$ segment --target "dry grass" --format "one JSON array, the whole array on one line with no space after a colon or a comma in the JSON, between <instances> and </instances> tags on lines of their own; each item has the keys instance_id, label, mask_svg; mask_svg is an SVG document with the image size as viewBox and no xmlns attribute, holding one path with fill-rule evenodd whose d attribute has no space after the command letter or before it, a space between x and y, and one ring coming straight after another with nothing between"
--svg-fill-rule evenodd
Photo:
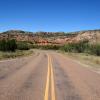
<instances>
[{"instance_id":1,"label":"dry grass","mask_svg":"<svg viewBox=\"0 0 100 100\"><path fill-rule=\"evenodd\" d=\"M0 50L0 60L3 59L14 58L23 56L27 56L33 53L33 50L18 50L15 52L1 52Z\"/></svg>"},{"instance_id":2,"label":"dry grass","mask_svg":"<svg viewBox=\"0 0 100 100\"><path fill-rule=\"evenodd\" d=\"M89 65L94 68L100 68L100 56L96 56L83 53L66 53L66 55L72 58L81 62L85 64ZM77 58L78 59L76 59L76 58Z\"/></svg>"}]
</instances>

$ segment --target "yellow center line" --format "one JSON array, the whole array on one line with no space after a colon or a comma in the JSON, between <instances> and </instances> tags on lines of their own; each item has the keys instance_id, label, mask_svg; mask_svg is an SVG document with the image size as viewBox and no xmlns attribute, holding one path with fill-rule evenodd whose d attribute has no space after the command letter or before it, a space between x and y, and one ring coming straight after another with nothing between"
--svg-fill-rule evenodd
<instances>
[{"instance_id":1,"label":"yellow center line","mask_svg":"<svg viewBox=\"0 0 100 100\"><path fill-rule=\"evenodd\" d=\"M51 67L51 96L52 100L55 100L55 90L54 79L53 70L52 61L50 57L50 60L51 64L50 62L51 66L50 69Z\"/></svg>"},{"instance_id":2,"label":"yellow center line","mask_svg":"<svg viewBox=\"0 0 100 100\"><path fill-rule=\"evenodd\" d=\"M51 86L51 90L50 88L51 92L51 100L56 100L55 97L55 91L54 78L53 71L52 60L50 56L48 54L48 70L47 75L46 86L45 91L44 100L49 100L49 90L51 84ZM51 83L50 85L50 81Z\"/></svg>"},{"instance_id":3,"label":"yellow center line","mask_svg":"<svg viewBox=\"0 0 100 100\"><path fill-rule=\"evenodd\" d=\"M50 66L50 61L49 60L50 60L48 55L48 67L47 77L46 86L45 93L44 100L48 100L49 93L49 89L50 79L49 81L50 75L50 69L49 64Z\"/></svg>"}]
</instances>

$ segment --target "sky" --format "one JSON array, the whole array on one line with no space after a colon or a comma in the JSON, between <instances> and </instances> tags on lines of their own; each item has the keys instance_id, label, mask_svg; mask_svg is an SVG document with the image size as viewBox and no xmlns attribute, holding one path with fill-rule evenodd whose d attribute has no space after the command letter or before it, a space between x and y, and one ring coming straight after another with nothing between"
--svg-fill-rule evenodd
<instances>
[{"instance_id":1,"label":"sky","mask_svg":"<svg viewBox=\"0 0 100 100\"><path fill-rule=\"evenodd\" d=\"M22 30L35 32L38 31L57 32L70 32L83 30L87 30L100 29L100 0L0 0L0 32L6 31L9 30Z\"/></svg>"}]
</instances>

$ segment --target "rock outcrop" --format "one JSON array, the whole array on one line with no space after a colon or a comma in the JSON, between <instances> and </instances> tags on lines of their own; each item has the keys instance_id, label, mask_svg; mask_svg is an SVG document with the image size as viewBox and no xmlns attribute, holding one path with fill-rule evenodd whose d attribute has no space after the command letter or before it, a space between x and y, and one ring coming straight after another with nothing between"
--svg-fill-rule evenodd
<instances>
[{"instance_id":1,"label":"rock outcrop","mask_svg":"<svg viewBox=\"0 0 100 100\"><path fill-rule=\"evenodd\" d=\"M100 43L100 30L90 30L86 31L72 32L71 33L57 32L53 33L55 32L37 32L35 33L31 32L27 32L19 30L11 30L9 31L5 31L7 32L0 33L0 40L7 39L15 39L17 41L26 41L34 43L40 44L44 45L42 44L55 44L59 45L59 44L61 45L69 43L73 43L86 40L90 42L91 43Z\"/></svg>"}]
</instances>

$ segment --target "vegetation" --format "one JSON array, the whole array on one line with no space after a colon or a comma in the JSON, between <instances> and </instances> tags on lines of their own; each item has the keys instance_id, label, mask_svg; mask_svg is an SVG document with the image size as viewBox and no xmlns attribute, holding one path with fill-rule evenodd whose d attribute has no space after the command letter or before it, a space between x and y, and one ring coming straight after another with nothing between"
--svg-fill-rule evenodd
<instances>
[{"instance_id":1,"label":"vegetation","mask_svg":"<svg viewBox=\"0 0 100 100\"><path fill-rule=\"evenodd\" d=\"M49 50L60 50L65 52L80 53L85 53L93 55L100 56L100 44L89 44L87 40L78 42L79 43L70 43L63 46L57 45L37 45L30 42L25 41L21 42L23 41L17 42L15 42L17 41L13 39L11 40L1 40L0 43L0 51L2 51L6 52L4 51L9 52L15 52L17 50L28 50L32 48L42 49Z\"/></svg>"},{"instance_id":2,"label":"vegetation","mask_svg":"<svg viewBox=\"0 0 100 100\"><path fill-rule=\"evenodd\" d=\"M0 51L10 51L14 52L17 48L17 45L15 40L13 39L11 40L1 40L0 43Z\"/></svg>"},{"instance_id":3,"label":"vegetation","mask_svg":"<svg viewBox=\"0 0 100 100\"><path fill-rule=\"evenodd\" d=\"M7 58L15 58L16 57L28 55L32 53L34 51L30 50L28 50L32 48L31 45L31 43L25 42L17 42L13 39L14 40L1 40L0 43L0 59Z\"/></svg>"},{"instance_id":4,"label":"vegetation","mask_svg":"<svg viewBox=\"0 0 100 100\"><path fill-rule=\"evenodd\" d=\"M61 46L57 45L33 45L33 48L41 49L48 50L59 50Z\"/></svg>"},{"instance_id":5,"label":"vegetation","mask_svg":"<svg viewBox=\"0 0 100 100\"><path fill-rule=\"evenodd\" d=\"M65 52L76 53L84 53L93 55L100 56L100 44L89 44L87 40L83 41L81 41L77 43L70 43L63 46L57 45L33 45L33 48L41 49L50 50L60 50Z\"/></svg>"},{"instance_id":6,"label":"vegetation","mask_svg":"<svg viewBox=\"0 0 100 100\"><path fill-rule=\"evenodd\" d=\"M14 58L22 56L27 56L33 53L33 50L26 50L28 51L24 50L17 50L14 52L4 52L0 51L0 59L4 59L7 58L5 59L10 58Z\"/></svg>"},{"instance_id":7,"label":"vegetation","mask_svg":"<svg viewBox=\"0 0 100 100\"><path fill-rule=\"evenodd\" d=\"M66 55L71 58L75 60L76 60L76 57L78 61L83 63L90 66L87 66L87 67L100 68L100 57L95 55L88 54L84 53L64 53L64 55Z\"/></svg>"},{"instance_id":8,"label":"vegetation","mask_svg":"<svg viewBox=\"0 0 100 100\"><path fill-rule=\"evenodd\" d=\"M91 45L89 51L90 49L90 54L94 54L98 56L100 56L100 44L94 44L96 45Z\"/></svg>"},{"instance_id":9,"label":"vegetation","mask_svg":"<svg viewBox=\"0 0 100 100\"><path fill-rule=\"evenodd\" d=\"M11 40L1 40L0 43L0 51L7 51L5 52L9 51L14 52L17 50L28 50L32 48L33 44L29 43L24 41L25 42L20 41L22 42L15 42L17 41L13 39Z\"/></svg>"},{"instance_id":10,"label":"vegetation","mask_svg":"<svg viewBox=\"0 0 100 100\"><path fill-rule=\"evenodd\" d=\"M82 41L78 43L73 43L67 44L61 47L60 50L67 52L78 53L85 53L93 55L100 56L100 44L88 44L88 42L86 41Z\"/></svg>"},{"instance_id":11,"label":"vegetation","mask_svg":"<svg viewBox=\"0 0 100 100\"><path fill-rule=\"evenodd\" d=\"M20 50L29 50L30 48L27 42L17 42L17 49Z\"/></svg>"}]
</instances>

